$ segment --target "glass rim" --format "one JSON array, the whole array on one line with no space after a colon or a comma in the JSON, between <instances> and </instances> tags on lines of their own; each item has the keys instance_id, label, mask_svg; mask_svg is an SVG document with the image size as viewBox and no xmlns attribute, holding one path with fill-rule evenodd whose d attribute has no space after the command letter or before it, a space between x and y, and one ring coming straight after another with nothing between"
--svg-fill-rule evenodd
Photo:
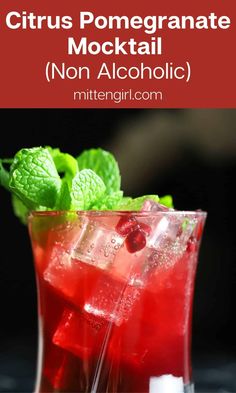
<instances>
[{"instance_id":1,"label":"glass rim","mask_svg":"<svg viewBox=\"0 0 236 393\"><path fill-rule=\"evenodd\" d=\"M206 218L208 212L200 210L193 211L189 210L170 210L164 211L159 211L155 212L151 211L146 211L124 210L67 210L45 211L30 211L28 218L33 217L50 217L61 216L69 214L73 214L85 216L92 216L96 217L103 216L118 216L116 215L122 216L129 215L140 216L144 217L147 216L170 215L174 215L202 217Z\"/></svg>"}]
</instances>

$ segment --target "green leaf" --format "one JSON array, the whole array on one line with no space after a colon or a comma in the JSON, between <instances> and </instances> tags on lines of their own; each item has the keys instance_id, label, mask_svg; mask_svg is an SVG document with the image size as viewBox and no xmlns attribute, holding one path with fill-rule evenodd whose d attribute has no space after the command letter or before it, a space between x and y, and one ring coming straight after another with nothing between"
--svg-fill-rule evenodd
<instances>
[{"instance_id":1,"label":"green leaf","mask_svg":"<svg viewBox=\"0 0 236 393\"><path fill-rule=\"evenodd\" d=\"M173 199L171 195L165 195L167 196L160 197L159 202L161 204L169 208L174 208L173 203Z\"/></svg>"},{"instance_id":2,"label":"green leaf","mask_svg":"<svg viewBox=\"0 0 236 393\"><path fill-rule=\"evenodd\" d=\"M60 152L60 149L47 146L47 149L51 155L58 172L59 173L64 175L62 181L60 191L56 202L55 209L58 210L70 210L72 202L72 198L70 194L72 186L72 181L75 176L79 171L77 160L69 154Z\"/></svg>"},{"instance_id":3,"label":"green leaf","mask_svg":"<svg viewBox=\"0 0 236 393\"><path fill-rule=\"evenodd\" d=\"M10 178L9 185L11 190L22 200L25 205L31 209L36 205L41 205L49 208L53 208L57 199L61 185L61 181L52 158L48 150L40 147L37 148L23 149L18 152L14 158L13 162L10 169Z\"/></svg>"},{"instance_id":4,"label":"green leaf","mask_svg":"<svg viewBox=\"0 0 236 393\"><path fill-rule=\"evenodd\" d=\"M71 155L67 153L63 153L57 148L54 149L48 146L46 147L53 159L55 165L57 169L58 173L64 173L66 178L70 177L73 178L79 170L77 160Z\"/></svg>"},{"instance_id":5,"label":"green leaf","mask_svg":"<svg viewBox=\"0 0 236 393\"><path fill-rule=\"evenodd\" d=\"M58 199L56 203L55 208L57 210L63 210L63 211L72 209L71 208L72 200L70 192L71 188L69 185L67 180L65 179L63 179L59 195L58 194Z\"/></svg>"},{"instance_id":6,"label":"green leaf","mask_svg":"<svg viewBox=\"0 0 236 393\"><path fill-rule=\"evenodd\" d=\"M78 173L72 180L71 195L72 200L71 207L72 210L86 210L90 209L95 202L100 199L105 192L106 188L101 178L93 171L89 169L84 169Z\"/></svg>"},{"instance_id":7,"label":"green leaf","mask_svg":"<svg viewBox=\"0 0 236 393\"><path fill-rule=\"evenodd\" d=\"M120 210L124 210L137 211L141 210L142 207L145 201L150 199L157 203L159 203L159 197L156 195L145 195L147 196L142 196L134 199L128 200L127 203L121 206L119 206L120 208Z\"/></svg>"},{"instance_id":8,"label":"green leaf","mask_svg":"<svg viewBox=\"0 0 236 393\"><path fill-rule=\"evenodd\" d=\"M106 193L111 194L120 190L121 183L121 179L118 164L112 154L102 149L98 148L99 149L95 149L85 150L77 159L80 169L90 169L94 171L97 175L101 177L106 187Z\"/></svg>"},{"instance_id":9,"label":"green leaf","mask_svg":"<svg viewBox=\"0 0 236 393\"><path fill-rule=\"evenodd\" d=\"M124 197L117 203L116 210L121 210L119 211L126 210L126 207L130 205L133 200L133 198L129 197Z\"/></svg>"},{"instance_id":10,"label":"green leaf","mask_svg":"<svg viewBox=\"0 0 236 393\"><path fill-rule=\"evenodd\" d=\"M9 172L4 168L2 164L3 160L0 160L0 185L1 185L8 190L10 190L9 185Z\"/></svg>"},{"instance_id":11,"label":"green leaf","mask_svg":"<svg viewBox=\"0 0 236 393\"><path fill-rule=\"evenodd\" d=\"M118 191L108 195L106 195L95 203L92 207L93 210L115 210L121 201L123 196L123 191Z\"/></svg>"},{"instance_id":12,"label":"green leaf","mask_svg":"<svg viewBox=\"0 0 236 393\"><path fill-rule=\"evenodd\" d=\"M23 224L27 224L27 218L29 211L28 209L23 203L17 196L13 194L12 197L12 204L14 213L20 220Z\"/></svg>"}]
</instances>

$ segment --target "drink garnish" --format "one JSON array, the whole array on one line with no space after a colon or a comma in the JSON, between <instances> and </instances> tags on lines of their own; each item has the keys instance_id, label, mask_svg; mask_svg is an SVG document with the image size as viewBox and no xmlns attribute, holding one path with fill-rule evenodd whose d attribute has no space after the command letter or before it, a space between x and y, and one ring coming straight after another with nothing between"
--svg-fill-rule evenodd
<instances>
[{"instance_id":1,"label":"drink garnish","mask_svg":"<svg viewBox=\"0 0 236 393\"><path fill-rule=\"evenodd\" d=\"M69 154L61 152L58 148L47 147L24 148L17 152L13 159L4 159L0 160L0 184L5 188L12 193L12 201L15 214L19 217L22 222L26 223L28 213L31 211L43 211L60 210L64 211L91 210L140 211L145 201L150 200L160 203L170 208L173 207L172 199L170 195L160 198L156 195L148 195L136 198L126 197L121 189L121 179L119 167L117 162L112 154L100 148L87 150L83 152L76 158Z\"/></svg>"}]
</instances>

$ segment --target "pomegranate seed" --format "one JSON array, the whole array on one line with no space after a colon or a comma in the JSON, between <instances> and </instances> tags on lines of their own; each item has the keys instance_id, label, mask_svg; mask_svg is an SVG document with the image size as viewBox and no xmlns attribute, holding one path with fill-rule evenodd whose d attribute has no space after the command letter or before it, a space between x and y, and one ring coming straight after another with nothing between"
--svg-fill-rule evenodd
<instances>
[{"instance_id":1,"label":"pomegranate seed","mask_svg":"<svg viewBox=\"0 0 236 393\"><path fill-rule=\"evenodd\" d=\"M180 226L178 229L176 236L179 237L181 236L183 232L183 228Z\"/></svg>"},{"instance_id":2,"label":"pomegranate seed","mask_svg":"<svg viewBox=\"0 0 236 393\"><path fill-rule=\"evenodd\" d=\"M197 247L196 244L195 239L191 236L187 244L186 251L190 253L193 252L195 252Z\"/></svg>"},{"instance_id":3,"label":"pomegranate seed","mask_svg":"<svg viewBox=\"0 0 236 393\"><path fill-rule=\"evenodd\" d=\"M145 235L150 235L151 231L151 227L147 224L140 222L138 222L138 227L143 231L147 234Z\"/></svg>"},{"instance_id":4,"label":"pomegranate seed","mask_svg":"<svg viewBox=\"0 0 236 393\"><path fill-rule=\"evenodd\" d=\"M145 247L146 243L146 238L144 232L140 229L135 229L134 231L130 232L125 241L126 246L128 251L131 253L133 253L139 251Z\"/></svg>"},{"instance_id":5,"label":"pomegranate seed","mask_svg":"<svg viewBox=\"0 0 236 393\"><path fill-rule=\"evenodd\" d=\"M137 220L133 217L131 215L128 215L121 217L119 221L116 226L116 230L120 235L125 236L129 234L137 225Z\"/></svg>"}]
</instances>

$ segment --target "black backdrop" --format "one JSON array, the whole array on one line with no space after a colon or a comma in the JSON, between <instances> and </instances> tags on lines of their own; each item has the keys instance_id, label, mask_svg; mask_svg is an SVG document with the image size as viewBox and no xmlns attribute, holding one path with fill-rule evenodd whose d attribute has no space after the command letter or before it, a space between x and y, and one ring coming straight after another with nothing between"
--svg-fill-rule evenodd
<instances>
[{"instance_id":1,"label":"black backdrop","mask_svg":"<svg viewBox=\"0 0 236 393\"><path fill-rule=\"evenodd\" d=\"M174 196L175 206L179 209L192 209L201 208L209 212L203 240L197 277L194 307L193 334L193 352L196 365L211 354L210 363L215 363L215 359L236 359L236 306L235 221L234 217L235 203L235 187L236 155L232 136L236 134L235 123L235 111L228 110L199 112L195 121L196 112L184 110L55 110L1 110L1 134L0 157L11 157L19 148L43 145L50 145L76 155L84 149L98 146L112 150L120 157L124 183L124 192L134 194L157 193L161 195L170 193ZM13 215L9 196L4 190L0 190L1 253L0 260L0 382L0 391L17 391L30 389L34 375L37 339L36 302L36 291L30 244L27 234L27 230ZM14 385L10 377L18 377L19 385ZM169 135L164 146L164 154L162 140ZM137 164L124 158L132 159L132 153ZM200 130L201 124L205 124L205 130ZM156 143L154 152L152 140ZM148 165L150 155L152 166ZM149 144L141 141L151 140ZM222 126L222 132L218 130Z\"/></svg>"}]
</instances>

